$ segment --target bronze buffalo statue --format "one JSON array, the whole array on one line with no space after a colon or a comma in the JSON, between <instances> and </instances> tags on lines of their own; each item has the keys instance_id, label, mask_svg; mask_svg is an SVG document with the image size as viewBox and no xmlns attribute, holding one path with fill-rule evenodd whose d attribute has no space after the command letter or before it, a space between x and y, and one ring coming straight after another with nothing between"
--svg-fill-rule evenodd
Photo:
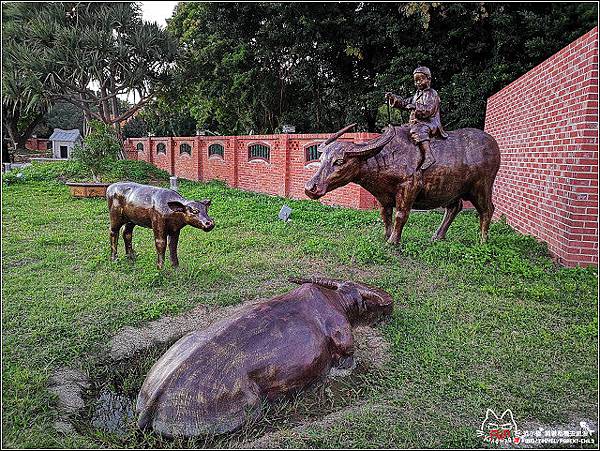
<instances>
[{"instance_id":1,"label":"bronze buffalo statue","mask_svg":"<svg viewBox=\"0 0 600 451\"><path fill-rule=\"evenodd\" d=\"M243 307L229 317L213 324L206 329L193 332L181 338L154 364L147 376L138 395L136 408L139 428L152 430L168 437L188 437L230 432L238 428L248 419L255 419L260 415L262 403L306 387L324 377L334 367L347 367L352 363L353 349L353 338L351 326L359 322L375 320L392 313L392 297L382 290L357 283L317 278L289 279L301 285L293 291L268 300Z\"/></svg>"},{"instance_id":2,"label":"bronze buffalo statue","mask_svg":"<svg viewBox=\"0 0 600 451\"><path fill-rule=\"evenodd\" d=\"M177 267L179 263L177 252L177 248L180 231L186 224L209 232L214 226L213 220L209 217L207 212L210 205L210 200L188 200L175 191L168 189L139 184L131 182L120 182L109 185L106 194L109 210L110 224L111 257L114 261L117 257L117 246L119 230L124 226L123 236L127 256L133 259L132 236L133 230L136 225L152 229L154 236L157 253L157 265L160 270L163 266L167 242L169 238L170 259L173 267Z\"/></svg>"},{"instance_id":3,"label":"bronze buffalo statue","mask_svg":"<svg viewBox=\"0 0 600 451\"><path fill-rule=\"evenodd\" d=\"M356 124L352 124L333 135L319 146L322 152L320 168L305 185L305 192L311 199L318 199L328 192L352 182L357 183L371 193L379 202L388 242L392 244L399 243L403 229L411 209L432 209L444 207L445 213L442 223L431 239L443 239L450 224L462 209L464 200L470 201L478 211L480 218L480 242L486 241L494 209L492 201L492 187L501 162L498 145L493 137L481 130L469 128L448 132L448 139L432 139L430 145L437 161L424 171L416 170L420 165L422 156L417 146L409 140L409 126L389 126L380 137L363 144L336 141ZM397 208L393 222L393 208Z\"/></svg>"}]
</instances>

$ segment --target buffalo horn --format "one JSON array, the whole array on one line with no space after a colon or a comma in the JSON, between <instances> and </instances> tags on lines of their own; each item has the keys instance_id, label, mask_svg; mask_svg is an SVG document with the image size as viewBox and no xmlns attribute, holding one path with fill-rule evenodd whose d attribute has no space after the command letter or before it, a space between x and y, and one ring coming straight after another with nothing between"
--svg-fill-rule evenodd
<instances>
[{"instance_id":1,"label":"buffalo horn","mask_svg":"<svg viewBox=\"0 0 600 451\"><path fill-rule=\"evenodd\" d=\"M380 305L393 305L393 299L390 294L383 290L370 286L359 283L354 283L357 287L359 292L364 299L374 300Z\"/></svg>"},{"instance_id":2,"label":"buffalo horn","mask_svg":"<svg viewBox=\"0 0 600 451\"><path fill-rule=\"evenodd\" d=\"M336 133L330 136L323 144L325 146L333 142L339 138L344 134L353 128L358 124L354 123L347 126Z\"/></svg>"},{"instance_id":3,"label":"buffalo horn","mask_svg":"<svg viewBox=\"0 0 600 451\"><path fill-rule=\"evenodd\" d=\"M297 284L312 283L331 289L338 289L342 283L342 282L338 280L312 276L310 277L290 277L288 280L293 283Z\"/></svg>"},{"instance_id":4,"label":"buffalo horn","mask_svg":"<svg viewBox=\"0 0 600 451\"><path fill-rule=\"evenodd\" d=\"M292 277L288 278L289 282L297 284L312 283L331 289L338 289L343 284L353 285L364 299L375 300L381 305L390 305L393 303L393 299L390 294L385 291L365 284L353 282L347 282L340 280L312 276L308 277Z\"/></svg>"},{"instance_id":5,"label":"buffalo horn","mask_svg":"<svg viewBox=\"0 0 600 451\"><path fill-rule=\"evenodd\" d=\"M395 135L395 131L394 127L390 127L384 134L377 138L373 140L363 144L357 144L353 145L352 149L345 151L345 154L352 157L357 157L370 156L387 144L392 140Z\"/></svg>"}]
</instances>

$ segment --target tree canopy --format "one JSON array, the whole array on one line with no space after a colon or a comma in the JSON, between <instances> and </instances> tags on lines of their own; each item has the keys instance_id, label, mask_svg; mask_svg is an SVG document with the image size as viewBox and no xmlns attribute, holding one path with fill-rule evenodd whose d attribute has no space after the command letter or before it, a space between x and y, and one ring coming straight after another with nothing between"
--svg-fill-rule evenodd
<instances>
[{"instance_id":1,"label":"tree canopy","mask_svg":"<svg viewBox=\"0 0 600 451\"><path fill-rule=\"evenodd\" d=\"M483 126L486 99L492 94L597 24L597 6L591 3L205 3L180 2L168 24L169 31L177 38L180 48L178 80L160 95L164 104L178 111L188 111L200 128L208 128L222 133L277 132L283 124L292 123L301 132L331 131L351 122L358 122L361 129L375 131L387 121L382 99L386 90L409 96L413 92L412 71L417 65L428 65L433 73L433 86L440 94L442 101L442 121L450 128Z\"/></svg>"},{"instance_id":2,"label":"tree canopy","mask_svg":"<svg viewBox=\"0 0 600 451\"><path fill-rule=\"evenodd\" d=\"M142 14L138 3L128 2L47 2L43 3L8 3L2 6L6 15L20 30L10 42L11 46L6 58L12 67L17 67L23 75L38 81L38 86L45 97L55 101L67 102L80 108L88 121L95 119L114 126L118 133L121 122L130 117L153 97L161 85L169 82L168 75L176 53L176 43L167 32L156 24L142 21ZM123 111L118 97L132 93L136 95L135 102Z\"/></svg>"},{"instance_id":3,"label":"tree canopy","mask_svg":"<svg viewBox=\"0 0 600 451\"><path fill-rule=\"evenodd\" d=\"M142 20L138 2L64 2L26 3L8 2L3 5L3 126L15 142L25 140L53 104L60 101L80 108L88 123L92 118L115 126L120 137L119 125L142 109L127 134L189 135L200 128L223 134L266 133L279 132L284 124L293 124L298 132L326 132L357 121L361 130L376 131L388 121L382 94L388 91L407 96L413 93L412 70L419 65L427 65L433 72L433 86L442 98L442 121L447 128L483 127L486 98L598 24L596 3L374 3L243 3L179 2L166 30ZM135 91L136 95L132 105L117 101L118 97Z\"/></svg>"},{"instance_id":4,"label":"tree canopy","mask_svg":"<svg viewBox=\"0 0 600 451\"><path fill-rule=\"evenodd\" d=\"M21 4L18 8L3 5L2 24L2 120L3 136L7 135L12 143L13 148L24 148L26 141L35 129L43 120L45 115L52 103L51 95L42 88L46 73L26 71L19 65L16 57L23 49L25 17L34 10L31 4Z\"/></svg>"}]
</instances>

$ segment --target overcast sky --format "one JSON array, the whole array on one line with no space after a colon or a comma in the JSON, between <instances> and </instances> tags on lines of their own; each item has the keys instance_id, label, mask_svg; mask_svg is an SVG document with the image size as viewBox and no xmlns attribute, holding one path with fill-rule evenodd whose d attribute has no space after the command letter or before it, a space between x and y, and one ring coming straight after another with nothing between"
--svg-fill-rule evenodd
<instances>
[{"instance_id":1,"label":"overcast sky","mask_svg":"<svg viewBox=\"0 0 600 451\"><path fill-rule=\"evenodd\" d=\"M141 2L142 6L143 16L143 20L151 22L157 22L161 26L166 26L166 19L171 17L173 10L175 6L178 2L172 1L152 1L150 2Z\"/></svg>"}]
</instances>

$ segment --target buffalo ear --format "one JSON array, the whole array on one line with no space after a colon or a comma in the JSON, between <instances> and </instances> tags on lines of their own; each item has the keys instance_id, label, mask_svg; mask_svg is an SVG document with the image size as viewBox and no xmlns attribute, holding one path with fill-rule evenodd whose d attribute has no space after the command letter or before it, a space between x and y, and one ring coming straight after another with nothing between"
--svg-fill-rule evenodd
<instances>
[{"instance_id":1,"label":"buffalo ear","mask_svg":"<svg viewBox=\"0 0 600 451\"><path fill-rule=\"evenodd\" d=\"M170 209L176 212L185 212L186 208L186 206L180 202L176 201L171 201L167 203Z\"/></svg>"},{"instance_id":2,"label":"buffalo ear","mask_svg":"<svg viewBox=\"0 0 600 451\"><path fill-rule=\"evenodd\" d=\"M202 203L205 207L207 207L208 208L211 204L211 200L209 199L204 199L198 202Z\"/></svg>"}]
</instances>

